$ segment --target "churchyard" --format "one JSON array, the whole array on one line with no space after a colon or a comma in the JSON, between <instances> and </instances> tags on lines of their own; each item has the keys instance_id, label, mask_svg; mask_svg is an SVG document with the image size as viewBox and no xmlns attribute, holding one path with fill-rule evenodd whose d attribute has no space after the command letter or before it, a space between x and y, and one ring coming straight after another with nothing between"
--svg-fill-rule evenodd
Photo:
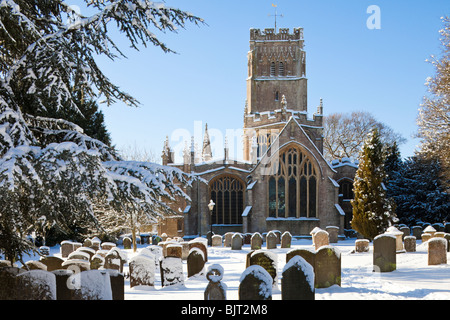
<instances>
[{"instance_id":1,"label":"churchyard","mask_svg":"<svg viewBox=\"0 0 450 320\"><path fill-rule=\"evenodd\" d=\"M415 299L450 300L449 234L435 229L418 230L391 228L371 242L363 239L336 237L332 228L312 230L312 238L296 238L287 233L272 231L266 234L227 234L223 236L213 235L209 246L205 237L189 240L164 238L157 244L152 244L152 239L144 235L135 253L131 248L129 239L125 238L118 245L111 243L101 243L95 238L82 244L64 240L59 246L41 248L49 255L45 258L28 257L26 264L34 271L30 273L15 271L17 275L8 277L0 272L2 280L24 289L14 291L20 297L26 297L27 288L36 285L43 289L38 295L36 289L30 296L36 298L85 299L93 292L92 299L156 300L200 300L215 299L240 300L267 299L336 300ZM8 297L7 286L2 286L1 298ZM56 283L56 290L50 288L52 281Z\"/></svg>"}]
</instances>

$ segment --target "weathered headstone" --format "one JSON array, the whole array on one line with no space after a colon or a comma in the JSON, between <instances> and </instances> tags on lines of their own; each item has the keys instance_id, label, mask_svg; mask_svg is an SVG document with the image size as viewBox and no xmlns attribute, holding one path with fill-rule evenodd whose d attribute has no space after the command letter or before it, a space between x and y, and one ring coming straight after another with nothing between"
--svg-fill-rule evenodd
<instances>
[{"instance_id":1,"label":"weathered headstone","mask_svg":"<svg viewBox=\"0 0 450 320\"><path fill-rule=\"evenodd\" d=\"M117 244L110 242L105 242L101 243L101 249L105 250L109 250L108 251L117 246L115 245Z\"/></svg>"},{"instance_id":2,"label":"weathered headstone","mask_svg":"<svg viewBox=\"0 0 450 320\"><path fill-rule=\"evenodd\" d=\"M281 248L289 248L291 247L292 235L287 231L286 231L282 234L281 239Z\"/></svg>"},{"instance_id":3,"label":"weathered headstone","mask_svg":"<svg viewBox=\"0 0 450 320\"><path fill-rule=\"evenodd\" d=\"M339 227L335 226L327 226L326 229L329 235L329 243L337 243L338 241Z\"/></svg>"},{"instance_id":4,"label":"weathered headstone","mask_svg":"<svg viewBox=\"0 0 450 320\"><path fill-rule=\"evenodd\" d=\"M432 265L447 264L447 246L448 244L446 239L444 238L433 238L428 241L428 265Z\"/></svg>"},{"instance_id":5,"label":"weathered headstone","mask_svg":"<svg viewBox=\"0 0 450 320\"><path fill-rule=\"evenodd\" d=\"M244 245L249 244L251 244L251 241L252 233L244 233L243 236L243 241Z\"/></svg>"},{"instance_id":6,"label":"weathered headstone","mask_svg":"<svg viewBox=\"0 0 450 320\"><path fill-rule=\"evenodd\" d=\"M430 225L426 227L423 231L424 233L428 233L432 235L430 236L433 237L435 232L437 232L437 230L432 226Z\"/></svg>"},{"instance_id":7,"label":"weathered headstone","mask_svg":"<svg viewBox=\"0 0 450 320\"><path fill-rule=\"evenodd\" d=\"M416 237L416 240L421 240L421 236L423 232L421 226L413 226L411 229L412 236Z\"/></svg>"},{"instance_id":8,"label":"weathered headstone","mask_svg":"<svg viewBox=\"0 0 450 320\"><path fill-rule=\"evenodd\" d=\"M222 236L220 235L213 235L212 240L212 246L215 247L221 247L222 245Z\"/></svg>"},{"instance_id":9,"label":"weathered headstone","mask_svg":"<svg viewBox=\"0 0 450 320\"><path fill-rule=\"evenodd\" d=\"M394 235L382 234L374 238L373 245L373 267L375 272L391 272L396 270L396 238Z\"/></svg>"},{"instance_id":10,"label":"weathered headstone","mask_svg":"<svg viewBox=\"0 0 450 320\"><path fill-rule=\"evenodd\" d=\"M318 250L319 250L320 247L329 245L329 235L327 231L323 230L318 230L314 235L314 241L315 249Z\"/></svg>"},{"instance_id":11,"label":"weathered headstone","mask_svg":"<svg viewBox=\"0 0 450 320\"><path fill-rule=\"evenodd\" d=\"M283 268L281 283L281 294L282 300L315 300L315 276L313 267L303 258L297 255L292 258Z\"/></svg>"},{"instance_id":12,"label":"weathered headstone","mask_svg":"<svg viewBox=\"0 0 450 320\"><path fill-rule=\"evenodd\" d=\"M16 285L17 295L18 299L23 300L57 300L56 285L56 279L54 274L50 272L43 270L37 270L31 270L17 275L17 287Z\"/></svg>"},{"instance_id":13,"label":"weathered headstone","mask_svg":"<svg viewBox=\"0 0 450 320\"><path fill-rule=\"evenodd\" d=\"M208 261L207 244L206 239L202 238L196 238L190 241L189 242L189 252L192 248L196 247L202 250L204 254L205 261Z\"/></svg>"},{"instance_id":14,"label":"weathered headstone","mask_svg":"<svg viewBox=\"0 0 450 320\"><path fill-rule=\"evenodd\" d=\"M195 275L200 274L203 270L205 264L205 260L204 256L203 251L198 248L192 248L188 256L187 261L187 265L188 277L191 277Z\"/></svg>"},{"instance_id":15,"label":"weathered headstone","mask_svg":"<svg viewBox=\"0 0 450 320\"><path fill-rule=\"evenodd\" d=\"M90 270L90 262L86 260L76 259L69 259L62 263L62 267L63 269L67 269L75 271L75 272L88 271Z\"/></svg>"},{"instance_id":16,"label":"weathered headstone","mask_svg":"<svg viewBox=\"0 0 450 320\"><path fill-rule=\"evenodd\" d=\"M61 269L58 269L51 271L55 276L56 284L56 292L57 296L56 299L59 300L71 300L72 296L72 290L68 288L68 284L67 282L70 276L74 274L74 270Z\"/></svg>"},{"instance_id":17,"label":"weathered headstone","mask_svg":"<svg viewBox=\"0 0 450 320\"><path fill-rule=\"evenodd\" d=\"M395 227L393 226L392 226L388 228L385 233L386 234L394 235L396 238L396 251L397 253L404 252L403 243L402 239L403 239L404 234Z\"/></svg>"},{"instance_id":18,"label":"weathered headstone","mask_svg":"<svg viewBox=\"0 0 450 320\"><path fill-rule=\"evenodd\" d=\"M403 232L403 241L406 236L410 236L411 235L411 231L409 227L405 226L401 226L403 227L399 228L399 231Z\"/></svg>"},{"instance_id":19,"label":"weathered headstone","mask_svg":"<svg viewBox=\"0 0 450 320\"><path fill-rule=\"evenodd\" d=\"M17 275L26 272L25 270L17 267L6 266L0 268L0 300L18 300L17 294L18 292L17 287L18 283L17 279Z\"/></svg>"},{"instance_id":20,"label":"weathered headstone","mask_svg":"<svg viewBox=\"0 0 450 320\"><path fill-rule=\"evenodd\" d=\"M106 271L108 271L110 278L112 297L113 300L125 300L124 275L116 270L112 270L110 269Z\"/></svg>"},{"instance_id":21,"label":"weathered headstone","mask_svg":"<svg viewBox=\"0 0 450 320\"><path fill-rule=\"evenodd\" d=\"M405 236L404 239L404 247L406 252L416 252L416 237L412 236Z\"/></svg>"},{"instance_id":22,"label":"weathered headstone","mask_svg":"<svg viewBox=\"0 0 450 320\"><path fill-rule=\"evenodd\" d=\"M276 249L277 247L278 239L277 234L273 231L269 231L266 237L266 248L269 249Z\"/></svg>"},{"instance_id":23,"label":"weathered headstone","mask_svg":"<svg viewBox=\"0 0 450 320\"><path fill-rule=\"evenodd\" d=\"M263 240L262 236L260 233L256 232L252 235L251 240L251 250L258 250L262 248Z\"/></svg>"},{"instance_id":24,"label":"weathered headstone","mask_svg":"<svg viewBox=\"0 0 450 320\"><path fill-rule=\"evenodd\" d=\"M123 251L116 247L113 247L108 253L105 257L105 261L104 266L105 269L110 269L117 270L122 273L123 271L123 266L127 259L126 260L126 255Z\"/></svg>"},{"instance_id":25,"label":"weathered headstone","mask_svg":"<svg viewBox=\"0 0 450 320\"><path fill-rule=\"evenodd\" d=\"M243 238L241 234L240 233L236 233L232 236L231 249L234 250L242 250L243 242Z\"/></svg>"},{"instance_id":26,"label":"weathered headstone","mask_svg":"<svg viewBox=\"0 0 450 320\"><path fill-rule=\"evenodd\" d=\"M272 278L270 274L262 267L258 265L252 265L245 270L241 276L240 281L238 292L239 300L272 300Z\"/></svg>"},{"instance_id":27,"label":"weathered headstone","mask_svg":"<svg viewBox=\"0 0 450 320\"><path fill-rule=\"evenodd\" d=\"M250 266L253 265L258 265L264 268L271 276L273 280L273 283L276 283L277 277L277 269L278 259L276 254L272 252L263 250L257 250L251 254L250 257Z\"/></svg>"},{"instance_id":28,"label":"weathered headstone","mask_svg":"<svg viewBox=\"0 0 450 320\"><path fill-rule=\"evenodd\" d=\"M302 249L294 249L289 251L286 255L286 263L288 263L293 257L298 256L302 257L304 259L314 268L315 264L315 251L312 249L304 248L300 248Z\"/></svg>"},{"instance_id":29,"label":"weathered headstone","mask_svg":"<svg viewBox=\"0 0 450 320\"><path fill-rule=\"evenodd\" d=\"M62 264L64 261L64 260L58 257L54 256L46 256L40 258L40 262L46 265L47 267L47 271L52 271L60 269L62 269Z\"/></svg>"},{"instance_id":30,"label":"weathered headstone","mask_svg":"<svg viewBox=\"0 0 450 320\"><path fill-rule=\"evenodd\" d=\"M48 271L46 265L39 261L31 260L30 260L26 262L24 266L21 267L25 270L39 270Z\"/></svg>"},{"instance_id":31,"label":"weathered headstone","mask_svg":"<svg viewBox=\"0 0 450 320\"><path fill-rule=\"evenodd\" d=\"M322 230L321 228L317 227L315 227L310 233L310 234L312 237L312 245L315 246L315 235L318 231Z\"/></svg>"},{"instance_id":32,"label":"weathered headstone","mask_svg":"<svg viewBox=\"0 0 450 320\"><path fill-rule=\"evenodd\" d=\"M160 265L161 283L163 287L168 286L176 285L180 285L184 284L184 279L183 270L182 259L173 257L167 257L160 260Z\"/></svg>"},{"instance_id":33,"label":"weathered headstone","mask_svg":"<svg viewBox=\"0 0 450 320\"><path fill-rule=\"evenodd\" d=\"M355 251L359 253L368 252L369 252L369 243L370 243L368 239L357 239L355 242Z\"/></svg>"},{"instance_id":34,"label":"weathered headstone","mask_svg":"<svg viewBox=\"0 0 450 320\"><path fill-rule=\"evenodd\" d=\"M204 300L226 300L226 291L225 286L221 283L222 277L223 279L224 270L219 264L214 264L209 267L207 272L206 277L209 282L205 290L204 295Z\"/></svg>"},{"instance_id":35,"label":"weathered headstone","mask_svg":"<svg viewBox=\"0 0 450 320\"><path fill-rule=\"evenodd\" d=\"M132 246L132 242L131 238L127 237L124 237L123 240L123 245L124 249L131 249Z\"/></svg>"},{"instance_id":36,"label":"weathered headstone","mask_svg":"<svg viewBox=\"0 0 450 320\"><path fill-rule=\"evenodd\" d=\"M67 256L68 260L73 260L75 259L88 261L90 260L90 256L89 253L82 251L78 251L79 250L72 252L68 257Z\"/></svg>"},{"instance_id":37,"label":"weathered headstone","mask_svg":"<svg viewBox=\"0 0 450 320\"><path fill-rule=\"evenodd\" d=\"M331 246L323 246L316 252L315 259L315 267L314 265L316 288L326 288L336 284L340 286L341 284L341 255L340 250L336 248Z\"/></svg>"},{"instance_id":38,"label":"weathered headstone","mask_svg":"<svg viewBox=\"0 0 450 320\"><path fill-rule=\"evenodd\" d=\"M61 246L60 249L62 258L67 258L71 252L72 253L75 249L74 248L74 245L72 241L71 241L66 240L61 242Z\"/></svg>"},{"instance_id":39,"label":"weathered headstone","mask_svg":"<svg viewBox=\"0 0 450 320\"><path fill-rule=\"evenodd\" d=\"M130 287L141 286L139 285L150 286L154 286L155 278L155 263L154 259L148 255L136 255L129 261L130 279Z\"/></svg>"},{"instance_id":40,"label":"weathered headstone","mask_svg":"<svg viewBox=\"0 0 450 320\"><path fill-rule=\"evenodd\" d=\"M166 246L166 257L171 257L182 258L182 245L177 243L171 243Z\"/></svg>"},{"instance_id":41,"label":"weathered headstone","mask_svg":"<svg viewBox=\"0 0 450 320\"><path fill-rule=\"evenodd\" d=\"M88 270L90 271L85 271L71 275L67 281L69 287L72 291L72 300L112 300L112 294L110 278L108 271L104 270Z\"/></svg>"},{"instance_id":42,"label":"weathered headstone","mask_svg":"<svg viewBox=\"0 0 450 320\"><path fill-rule=\"evenodd\" d=\"M429 241L432 237L431 233L422 233L421 237L422 241L422 243L428 242L428 239Z\"/></svg>"},{"instance_id":43,"label":"weathered headstone","mask_svg":"<svg viewBox=\"0 0 450 320\"><path fill-rule=\"evenodd\" d=\"M231 247L233 234L235 233L232 232L227 232L226 234L225 232L224 239L224 247Z\"/></svg>"}]
</instances>

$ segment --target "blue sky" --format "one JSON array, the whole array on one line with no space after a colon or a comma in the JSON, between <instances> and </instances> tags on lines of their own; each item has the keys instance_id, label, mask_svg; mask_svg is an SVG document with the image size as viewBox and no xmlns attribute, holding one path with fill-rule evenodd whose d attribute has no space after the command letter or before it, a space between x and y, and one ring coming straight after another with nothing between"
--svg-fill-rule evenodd
<instances>
[{"instance_id":1,"label":"blue sky","mask_svg":"<svg viewBox=\"0 0 450 320\"><path fill-rule=\"evenodd\" d=\"M277 5L278 14L284 14L277 21L277 28L303 27L307 57L308 109L310 118L323 97L325 115L337 112L368 111L378 120L385 123L408 140L400 149L403 157L412 156L419 141L411 136L417 131L416 118L422 98L427 92L425 85L426 78L434 74L433 66L425 61L431 55L440 53L439 31L442 27L441 17L450 13L450 0L417 1L395 0L318 0L314 1L292 0L267 1L263 0L220 1L214 0L167 0L166 5L182 9L203 18L207 24L199 27L189 24L176 34L155 32L176 54L166 54L156 47L143 48L139 51L124 50L128 57L114 62L100 59L99 63L110 79L141 102L140 108L130 108L121 103L102 108L113 142L118 148L135 147L153 152L159 162L166 134L177 153L176 160L181 161L181 151L184 146L183 136L196 135L196 140L201 148L201 133L206 122L217 143L213 148L213 157L223 153L223 137L227 131L235 134L228 138L232 155L240 157L239 132L243 124L243 114L246 97L247 55L249 48L249 29L254 28L274 28L273 3ZM371 4L380 7L381 29L368 29L366 23L371 15L366 10ZM121 45L124 36L113 37Z\"/></svg>"}]
</instances>

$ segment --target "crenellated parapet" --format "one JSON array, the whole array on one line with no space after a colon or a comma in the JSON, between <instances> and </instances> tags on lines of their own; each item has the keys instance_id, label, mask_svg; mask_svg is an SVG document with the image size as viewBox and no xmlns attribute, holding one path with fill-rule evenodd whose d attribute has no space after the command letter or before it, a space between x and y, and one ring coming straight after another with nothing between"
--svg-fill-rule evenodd
<instances>
[{"instance_id":1,"label":"crenellated parapet","mask_svg":"<svg viewBox=\"0 0 450 320\"><path fill-rule=\"evenodd\" d=\"M289 33L289 28L280 28L278 34L273 28L269 28L264 30L256 29L250 29L250 41L296 41L303 40L303 28L294 28L293 33Z\"/></svg>"}]
</instances>

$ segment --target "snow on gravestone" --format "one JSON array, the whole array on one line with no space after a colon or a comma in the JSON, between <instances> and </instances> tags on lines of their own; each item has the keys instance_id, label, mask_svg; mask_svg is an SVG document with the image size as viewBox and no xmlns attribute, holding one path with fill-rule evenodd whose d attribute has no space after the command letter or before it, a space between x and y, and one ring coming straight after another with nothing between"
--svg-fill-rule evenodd
<instances>
[{"instance_id":1,"label":"snow on gravestone","mask_svg":"<svg viewBox=\"0 0 450 320\"><path fill-rule=\"evenodd\" d=\"M223 277L224 271L223 267L217 264L214 264L209 267L207 272L206 277L209 282L205 290L204 295L204 300L226 300L226 285L222 284L221 281Z\"/></svg>"},{"instance_id":2,"label":"snow on gravestone","mask_svg":"<svg viewBox=\"0 0 450 320\"><path fill-rule=\"evenodd\" d=\"M154 257L150 256L152 253L147 253L144 255L137 255L132 258L129 262L130 276L130 287L138 286L142 285L149 286L154 286L155 278L155 264Z\"/></svg>"},{"instance_id":3,"label":"snow on gravestone","mask_svg":"<svg viewBox=\"0 0 450 320\"><path fill-rule=\"evenodd\" d=\"M184 284L184 280L182 260L181 258L169 257L160 259L160 266L161 282L163 287L168 286L180 284Z\"/></svg>"},{"instance_id":4,"label":"snow on gravestone","mask_svg":"<svg viewBox=\"0 0 450 320\"><path fill-rule=\"evenodd\" d=\"M444 238L433 238L428 241L428 265L432 265L447 264L447 240Z\"/></svg>"},{"instance_id":5,"label":"snow on gravestone","mask_svg":"<svg viewBox=\"0 0 450 320\"><path fill-rule=\"evenodd\" d=\"M373 241L373 271L378 272L391 272L396 270L396 236L387 234L382 234L375 237Z\"/></svg>"},{"instance_id":6,"label":"snow on gravestone","mask_svg":"<svg viewBox=\"0 0 450 320\"><path fill-rule=\"evenodd\" d=\"M198 274L201 274L205 264L205 260L203 252L198 248L193 247L190 251L187 260L187 267L188 277L191 277Z\"/></svg>"},{"instance_id":7,"label":"snow on gravestone","mask_svg":"<svg viewBox=\"0 0 450 320\"><path fill-rule=\"evenodd\" d=\"M56 291L56 278L54 274L50 272L43 270L39 270L37 269L24 272L17 275L17 298L21 300L56 300L57 296Z\"/></svg>"},{"instance_id":8,"label":"snow on gravestone","mask_svg":"<svg viewBox=\"0 0 450 320\"><path fill-rule=\"evenodd\" d=\"M321 246L315 255L315 264L314 268L315 274L316 288L326 288L336 284L340 286L341 284L341 255L339 249L332 246Z\"/></svg>"},{"instance_id":9,"label":"snow on gravestone","mask_svg":"<svg viewBox=\"0 0 450 320\"><path fill-rule=\"evenodd\" d=\"M272 252L263 250L255 250L250 256L250 266L254 265L258 265L262 267L269 273L272 278L272 281L274 285L277 281L277 265L278 259L276 254Z\"/></svg>"},{"instance_id":10,"label":"snow on gravestone","mask_svg":"<svg viewBox=\"0 0 450 320\"><path fill-rule=\"evenodd\" d=\"M238 290L239 300L272 300L272 286L273 280L270 274L262 267L258 265L252 265L245 270L241 276L240 281L239 289Z\"/></svg>"},{"instance_id":11,"label":"snow on gravestone","mask_svg":"<svg viewBox=\"0 0 450 320\"><path fill-rule=\"evenodd\" d=\"M283 268L281 283L281 292L282 300L315 300L314 269L303 257L297 255L291 258L287 264Z\"/></svg>"},{"instance_id":12,"label":"snow on gravestone","mask_svg":"<svg viewBox=\"0 0 450 320\"><path fill-rule=\"evenodd\" d=\"M76 273L69 277L67 281L68 288L72 290L72 300L112 300L112 292L109 272L105 270L89 270Z\"/></svg>"},{"instance_id":13,"label":"snow on gravestone","mask_svg":"<svg viewBox=\"0 0 450 320\"><path fill-rule=\"evenodd\" d=\"M259 233L257 232L253 234L251 238L251 250L258 250L262 248L263 240L262 235Z\"/></svg>"}]
</instances>

